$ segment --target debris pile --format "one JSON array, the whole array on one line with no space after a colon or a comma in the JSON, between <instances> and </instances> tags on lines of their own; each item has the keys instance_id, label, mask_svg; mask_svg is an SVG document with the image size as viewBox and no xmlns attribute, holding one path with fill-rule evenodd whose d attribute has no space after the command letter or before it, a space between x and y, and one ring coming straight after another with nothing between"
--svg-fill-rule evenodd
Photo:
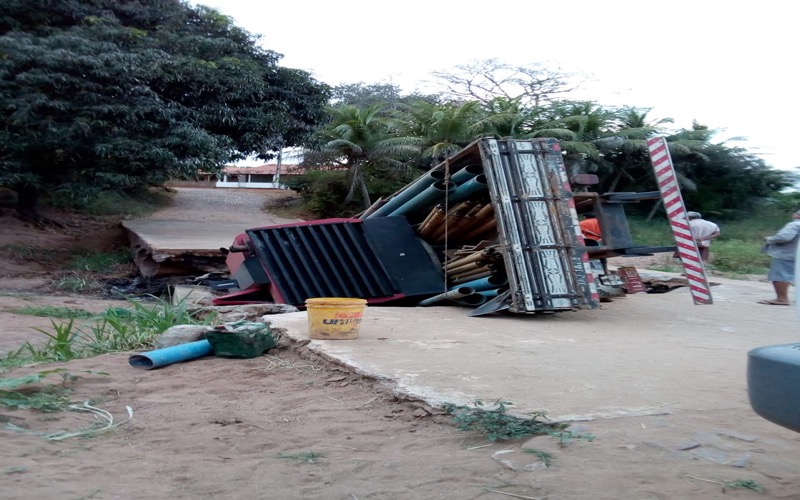
<instances>
[{"instance_id":1,"label":"debris pile","mask_svg":"<svg viewBox=\"0 0 800 500\"><path fill-rule=\"evenodd\" d=\"M510 140L479 139L386 199L380 199L356 219L332 219L248 230L234 240L227 262L232 276L228 295L217 299L217 305L269 301L302 306L308 297L362 297L372 304L425 305L447 301L479 308L472 315L507 309L519 313L547 312L599 306L598 284L588 258L670 251L675 247L638 247L632 242L622 204L653 198L653 193L590 193L585 189L587 175L575 180L583 191L573 193L556 139ZM603 230L603 246L587 248L578 223L579 213L594 211ZM622 285L622 281L606 275L601 284Z\"/></svg>"}]
</instances>

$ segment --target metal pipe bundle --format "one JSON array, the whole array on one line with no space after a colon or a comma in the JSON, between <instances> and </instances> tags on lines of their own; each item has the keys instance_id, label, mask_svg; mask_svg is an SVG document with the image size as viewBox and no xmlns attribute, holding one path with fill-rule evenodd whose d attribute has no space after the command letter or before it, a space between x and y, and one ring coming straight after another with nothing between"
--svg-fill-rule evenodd
<instances>
[{"instance_id":1,"label":"metal pipe bundle","mask_svg":"<svg viewBox=\"0 0 800 500\"><path fill-rule=\"evenodd\" d=\"M494 271L487 269L475 274L466 275L461 277L451 279L450 281L453 285L457 285L464 284L473 280L490 277L494 275Z\"/></svg>"},{"instance_id":2,"label":"metal pipe bundle","mask_svg":"<svg viewBox=\"0 0 800 500\"><path fill-rule=\"evenodd\" d=\"M497 222L495 218L487 220L477 227L473 227L471 231L463 235L461 238L464 241L469 241L484 236L491 234L496 231L497 226Z\"/></svg>"},{"instance_id":3,"label":"metal pipe bundle","mask_svg":"<svg viewBox=\"0 0 800 500\"><path fill-rule=\"evenodd\" d=\"M466 215L472 210L474 203L468 201L460 203L448 212L447 216L443 222L435 231L431 237L432 241L436 243L444 241L446 235L456 234L459 227L463 227L470 222Z\"/></svg>"},{"instance_id":4,"label":"metal pipe bundle","mask_svg":"<svg viewBox=\"0 0 800 500\"><path fill-rule=\"evenodd\" d=\"M483 172L483 167L478 164L471 164L473 165L468 165L452 175L450 180L458 185L464 184Z\"/></svg>"},{"instance_id":5,"label":"metal pipe bundle","mask_svg":"<svg viewBox=\"0 0 800 500\"><path fill-rule=\"evenodd\" d=\"M473 252L467 256L452 260L446 263L445 268L446 271L450 271L463 265L478 261L484 259L489 258L498 251L495 247L489 247L482 250Z\"/></svg>"},{"instance_id":6,"label":"metal pipe bundle","mask_svg":"<svg viewBox=\"0 0 800 500\"><path fill-rule=\"evenodd\" d=\"M504 271L504 266L502 262L491 262L487 263L478 263L480 267L458 268L455 272L447 273L447 277L450 283L454 285L458 284L462 284L470 281L495 275Z\"/></svg>"},{"instance_id":7,"label":"metal pipe bundle","mask_svg":"<svg viewBox=\"0 0 800 500\"><path fill-rule=\"evenodd\" d=\"M466 235L475 231L475 229L483 227L488 220L493 220L492 216L494 211L491 203L481 204L476 204L470 201L466 201L457 205L449 212L445 223L440 225L433 234L429 233L431 243L440 243L447 239L457 242L463 242L469 240Z\"/></svg>"},{"instance_id":8,"label":"metal pipe bundle","mask_svg":"<svg viewBox=\"0 0 800 500\"><path fill-rule=\"evenodd\" d=\"M436 182L444 180L445 176L444 171L439 170L435 171L430 171L408 186L403 190L374 211L370 212L371 207L367 211L368 214L362 218L368 218L382 216L388 216L394 211L427 189Z\"/></svg>"},{"instance_id":9,"label":"metal pipe bundle","mask_svg":"<svg viewBox=\"0 0 800 500\"><path fill-rule=\"evenodd\" d=\"M456 187L454 183L447 181L436 181L428 187L418 194L387 215L388 216L397 216L409 214L428 208L439 201L450 195L455 191ZM374 216L382 210L378 210L371 216Z\"/></svg>"},{"instance_id":10,"label":"metal pipe bundle","mask_svg":"<svg viewBox=\"0 0 800 500\"><path fill-rule=\"evenodd\" d=\"M446 215L445 210L443 205L438 205L432 209L429 215L418 227L417 231L420 237L427 239L429 239L437 229L443 222Z\"/></svg>"}]
</instances>

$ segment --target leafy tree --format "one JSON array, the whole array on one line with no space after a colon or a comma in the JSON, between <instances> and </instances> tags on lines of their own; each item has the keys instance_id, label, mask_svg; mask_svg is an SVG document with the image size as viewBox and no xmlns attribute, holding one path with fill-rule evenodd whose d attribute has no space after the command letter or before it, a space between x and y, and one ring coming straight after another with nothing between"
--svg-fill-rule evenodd
<instances>
[{"instance_id":1,"label":"leafy tree","mask_svg":"<svg viewBox=\"0 0 800 500\"><path fill-rule=\"evenodd\" d=\"M694 209L724 215L731 215L737 211L749 209L755 200L767 198L792 185L795 176L790 172L777 170L768 166L765 161L743 148L720 143L711 142L716 131L695 122L692 129L674 134L678 138L687 138L693 142L699 139L702 144L695 144L687 154L674 159L676 170L696 185L696 190L684 192L684 198L687 204Z\"/></svg>"},{"instance_id":2,"label":"leafy tree","mask_svg":"<svg viewBox=\"0 0 800 500\"><path fill-rule=\"evenodd\" d=\"M540 64L532 64L525 66L510 65L497 59L488 59L457 66L452 70L433 73L434 78L445 89L445 93L452 99L461 100L474 100L487 104L498 98L517 100L525 107L537 107L553 101L557 97L568 93L574 89L566 81L568 75Z\"/></svg>"},{"instance_id":3,"label":"leafy tree","mask_svg":"<svg viewBox=\"0 0 800 500\"><path fill-rule=\"evenodd\" d=\"M201 170L213 170L230 161L282 147L303 144L323 118L329 90L305 72L278 66L281 55L258 47L256 37L233 24L229 18L205 7L192 7L178 0L85 1L7 0L0 5L0 184L19 193L18 211L24 216L38 219L37 202L42 193L62 189L88 197L103 187L120 189L159 184L168 179L190 176Z\"/></svg>"},{"instance_id":4,"label":"leafy tree","mask_svg":"<svg viewBox=\"0 0 800 500\"><path fill-rule=\"evenodd\" d=\"M362 82L339 85L332 88L331 97L331 105L350 105L360 107L365 107L379 105L384 108L393 109L403 99L402 94L402 90L398 85L387 83L381 83L367 84Z\"/></svg>"}]
</instances>

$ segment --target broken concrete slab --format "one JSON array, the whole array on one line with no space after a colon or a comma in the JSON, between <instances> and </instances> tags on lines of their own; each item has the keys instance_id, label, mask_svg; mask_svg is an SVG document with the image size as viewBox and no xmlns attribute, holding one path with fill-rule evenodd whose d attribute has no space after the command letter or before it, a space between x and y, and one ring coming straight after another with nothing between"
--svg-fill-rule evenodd
<instances>
[{"instance_id":1,"label":"broken concrete slab","mask_svg":"<svg viewBox=\"0 0 800 500\"><path fill-rule=\"evenodd\" d=\"M143 276L148 277L181 272L188 268L193 268L206 272L225 270L223 254L219 248L227 248L238 234L249 226L244 223L237 224L228 222L159 220L155 219L135 219L122 222L128 234L134 256L134 260Z\"/></svg>"}]
</instances>

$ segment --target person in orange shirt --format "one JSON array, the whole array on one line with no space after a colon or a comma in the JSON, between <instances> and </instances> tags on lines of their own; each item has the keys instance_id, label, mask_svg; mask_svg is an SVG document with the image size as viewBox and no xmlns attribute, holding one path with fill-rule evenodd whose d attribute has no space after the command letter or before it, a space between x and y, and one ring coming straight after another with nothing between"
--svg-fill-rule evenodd
<instances>
[{"instance_id":1,"label":"person in orange shirt","mask_svg":"<svg viewBox=\"0 0 800 500\"><path fill-rule=\"evenodd\" d=\"M599 246L600 242L602 239L602 235L599 223L594 213L590 212L584 214L584 219L580 221L580 227L583 233L587 246Z\"/></svg>"},{"instance_id":2,"label":"person in orange shirt","mask_svg":"<svg viewBox=\"0 0 800 500\"><path fill-rule=\"evenodd\" d=\"M588 212L583 215L584 219L580 221L580 227L584 237L586 246L600 246L602 238L602 234L599 222L594 213ZM607 259L599 259L602 265L605 274L608 274L607 263Z\"/></svg>"}]
</instances>

